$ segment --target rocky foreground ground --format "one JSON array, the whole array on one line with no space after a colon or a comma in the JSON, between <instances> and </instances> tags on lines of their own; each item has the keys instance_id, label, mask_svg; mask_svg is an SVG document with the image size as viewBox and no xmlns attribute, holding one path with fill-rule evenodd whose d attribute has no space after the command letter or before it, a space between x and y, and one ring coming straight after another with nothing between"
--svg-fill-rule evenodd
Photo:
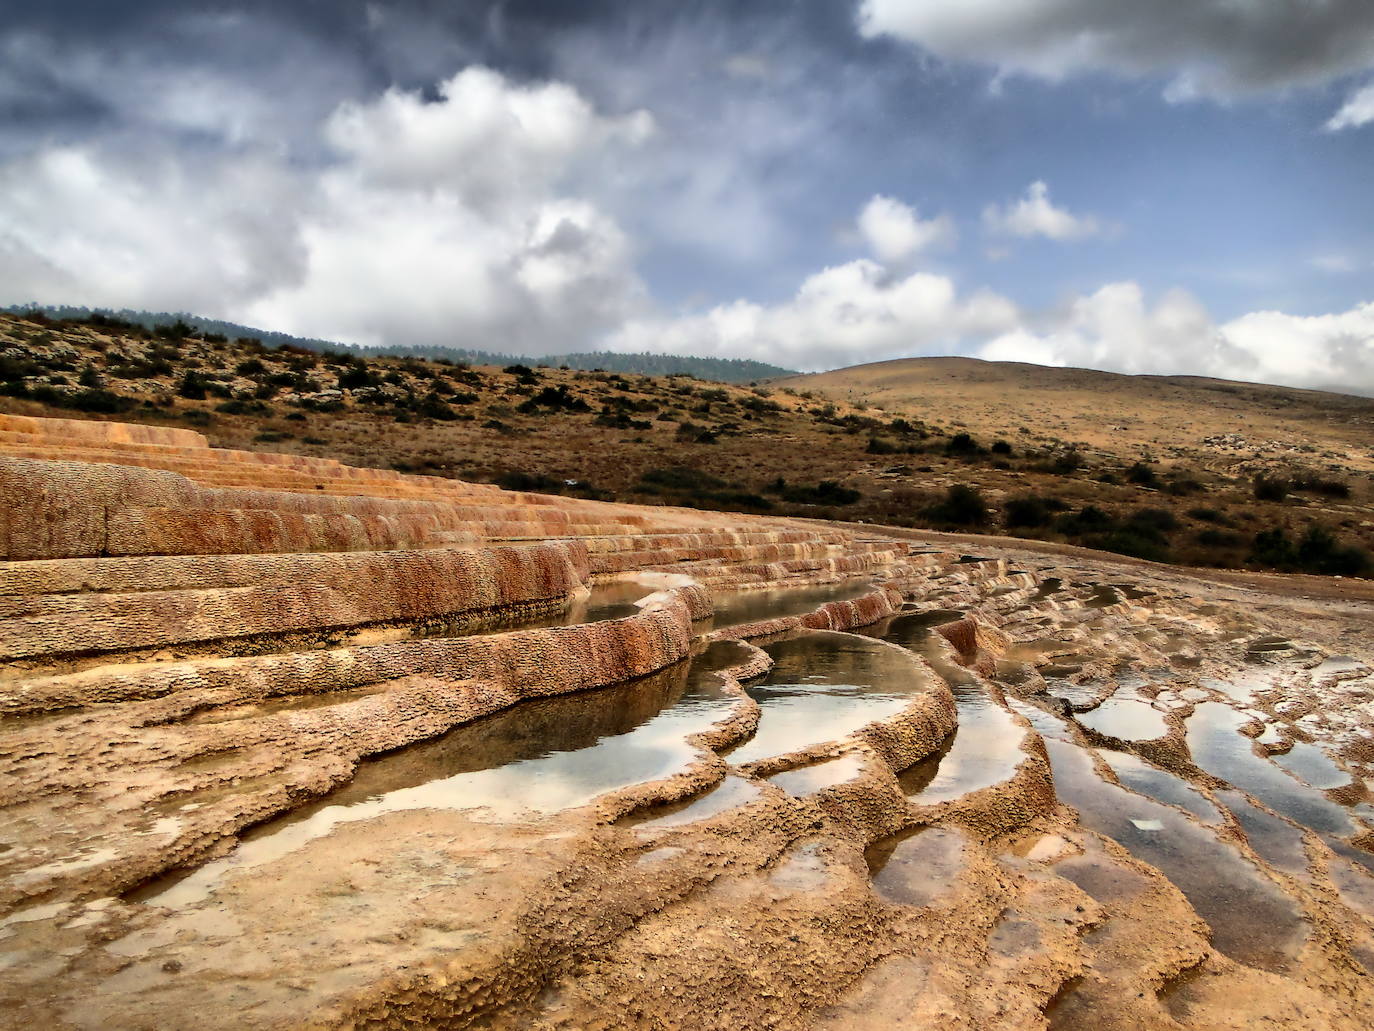
<instances>
[{"instance_id":1,"label":"rocky foreground ground","mask_svg":"<svg viewBox=\"0 0 1374 1031\"><path fill-rule=\"evenodd\" d=\"M1374 660L1362 590L1304 598L1277 576L1243 583L1003 542L966 547L917 533L544 496L292 456L210 449L194 431L0 416L0 1026L49 1028L320 1027L1366 1028L1374 1025L1374 807Z\"/></svg>"}]
</instances>

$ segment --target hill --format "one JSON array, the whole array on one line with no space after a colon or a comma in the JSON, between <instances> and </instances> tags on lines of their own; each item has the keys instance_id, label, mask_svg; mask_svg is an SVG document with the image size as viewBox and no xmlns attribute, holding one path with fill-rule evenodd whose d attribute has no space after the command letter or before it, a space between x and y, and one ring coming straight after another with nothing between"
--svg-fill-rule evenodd
<instances>
[{"instance_id":1,"label":"hill","mask_svg":"<svg viewBox=\"0 0 1374 1031\"><path fill-rule=\"evenodd\" d=\"M876 365L750 387L703 381L686 375L656 376L324 352L163 328L0 315L0 412L118 420L197 429L220 447L264 450L597 499L1016 535L1186 564L1359 575L1372 569L1365 550L1374 546L1373 438L1374 403L1366 399L1214 381L1142 378L946 359Z\"/></svg>"},{"instance_id":2,"label":"hill","mask_svg":"<svg viewBox=\"0 0 1374 1031\"><path fill-rule=\"evenodd\" d=\"M1089 447L1191 457L1206 438L1236 435L1245 439L1236 446L1271 454L1289 449L1339 462L1361 471L1374 470L1374 399L1321 391L1184 376L1126 375L1092 370L985 361L962 356L895 360L779 379L774 384L865 407L918 414L938 410L978 435L1011 437L1026 427Z\"/></svg>"},{"instance_id":3,"label":"hill","mask_svg":"<svg viewBox=\"0 0 1374 1031\"><path fill-rule=\"evenodd\" d=\"M150 330L174 330L179 336L193 330L197 335L259 341L269 348L295 347L322 353L358 354L367 357L402 356L500 366L523 361L536 366L566 366L574 369L657 375L686 374L709 380L743 383L792 374L790 369L745 359L728 359L648 353L580 352L537 357L446 346L410 346L362 347L316 338L308 338L185 313L28 304L8 306L0 310L17 316L36 311L54 320L92 321L116 328L122 325L140 327Z\"/></svg>"}]
</instances>

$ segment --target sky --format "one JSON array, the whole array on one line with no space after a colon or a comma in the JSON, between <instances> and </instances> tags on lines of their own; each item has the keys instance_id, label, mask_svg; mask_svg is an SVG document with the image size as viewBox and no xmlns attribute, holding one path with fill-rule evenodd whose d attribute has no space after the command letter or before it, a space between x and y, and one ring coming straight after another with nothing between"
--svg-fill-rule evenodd
<instances>
[{"instance_id":1,"label":"sky","mask_svg":"<svg viewBox=\"0 0 1374 1031\"><path fill-rule=\"evenodd\" d=\"M537 355L604 349L751 358L808 371L900 357L951 354L1138 373L1183 373L1374 393L1374 4L1366 0L524 0L228 0L210 5L187 0L0 0L0 301L185 311L285 332L363 344L442 345Z\"/></svg>"}]
</instances>

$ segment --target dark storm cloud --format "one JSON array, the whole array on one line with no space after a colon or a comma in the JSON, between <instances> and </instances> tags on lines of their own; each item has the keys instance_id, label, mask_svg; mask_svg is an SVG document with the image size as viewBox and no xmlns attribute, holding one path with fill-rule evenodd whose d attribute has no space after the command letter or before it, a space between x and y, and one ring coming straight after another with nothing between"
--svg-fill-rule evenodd
<instances>
[{"instance_id":1,"label":"dark storm cloud","mask_svg":"<svg viewBox=\"0 0 1374 1031\"><path fill-rule=\"evenodd\" d=\"M1175 99L1325 82L1363 67L1372 8L1364 2L997 0L406 0L1 2L0 108L0 298L194 310L310 335L369 342L432 342L546 353L600 346L746 355L804 368L924 351L961 351L1125 367L1135 360L1320 383L1355 362L1374 315L1356 283L1374 251L1367 184L1351 170L1366 166L1374 87L1352 93L1338 115L1335 89L1266 94L1265 105L1167 105L1118 77L1171 83ZM1263 285L1306 269L1332 287L1303 320L1270 311L1221 323L1178 285L1180 252L1204 269L1182 285L1218 289L1217 269L1233 275L1230 315L1280 307ZM1269 272L1243 267L1267 247L1288 257ZM1308 364L1290 362L1299 336Z\"/></svg>"},{"instance_id":2,"label":"dark storm cloud","mask_svg":"<svg viewBox=\"0 0 1374 1031\"><path fill-rule=\"evenodd\" d=\"M1102 0L967 0L945 3L924 0L861 0L859 22L866 35L886 34L910 41L941 57L986 62L1008 70L1058 78L1083 71L1162 76L1173 80L1175 95L1244 93L1327 81L1374 67L1374 5L1367 0Z\"/></svg>"}]
</instances>

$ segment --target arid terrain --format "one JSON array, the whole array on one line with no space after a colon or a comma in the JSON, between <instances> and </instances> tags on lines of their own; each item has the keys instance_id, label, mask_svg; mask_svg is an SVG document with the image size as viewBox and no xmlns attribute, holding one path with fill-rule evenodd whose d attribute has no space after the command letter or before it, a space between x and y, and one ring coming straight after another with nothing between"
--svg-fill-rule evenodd
<instances>
[{"instance_id":1,"label":"arid terrain","mask_svg":"<svg viewBox=\"0 0 1374 1031\"><path fill-rule=\"evenodd\" d=\"M279 452L217 448L184 424L185 398L148 423L0 416L0 609L0 1026L19 1028L832 1028L1359 1029L1374 1025L1374 651L1369 644L1374 600L1364 581L1171 567L1052 543L551 495Z\"/></svg>"},{"instance_id":2,"label":"arid terrain","mask_svg":"<svg viewBox=\"0 0 1374 1031\"><path fill-rule=\"evenodd\" d=\"M1374 572L1365 553L1374 547L1374 400L1328 393L1185 378L1139 377L952 359L911 359L744 387L696 380L517 366L468 368L414 359L370 358L265 349L252 341L190 338L107 324L41 322L0 314L0 411L26 415L110 419L195 429L217 446L280 452L588 498L1014 535L1075 544L1174 563L1349 575Z\"/></svg>"}]
</instances>

